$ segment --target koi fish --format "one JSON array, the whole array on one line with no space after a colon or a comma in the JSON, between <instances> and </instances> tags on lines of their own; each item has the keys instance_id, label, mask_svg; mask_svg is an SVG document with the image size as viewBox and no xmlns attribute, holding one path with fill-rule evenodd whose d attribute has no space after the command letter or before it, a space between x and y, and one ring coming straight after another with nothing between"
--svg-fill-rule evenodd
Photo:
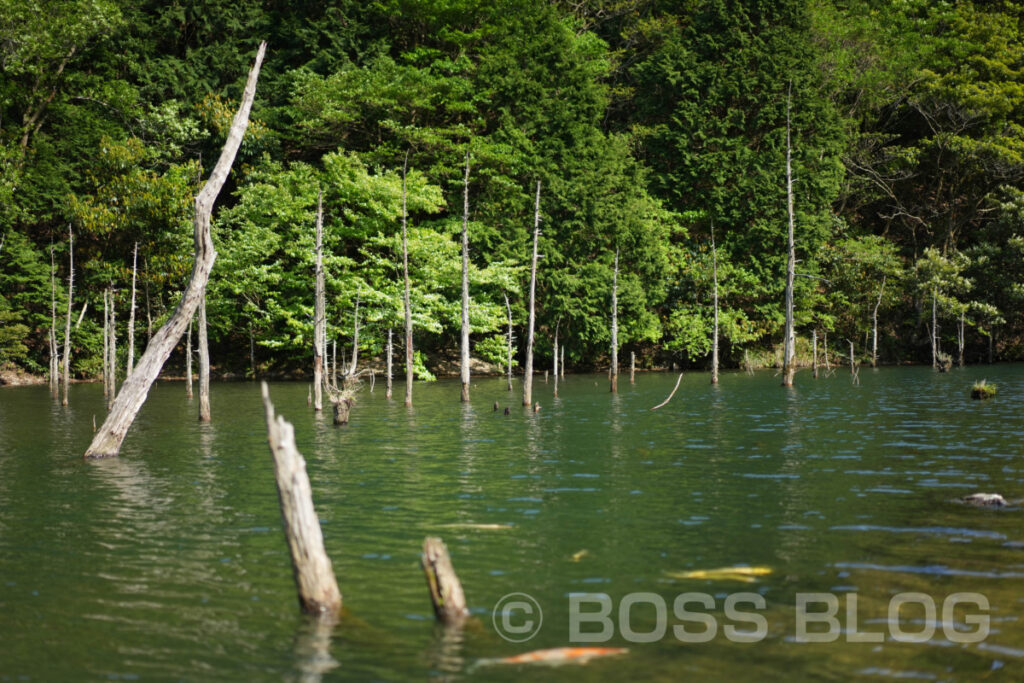
<instances>
[{"instance_id":1,"label":"koi fish","mask_svg":"<svg viewBox=\"0 0 1024 683\"><path fill-rule=\"evenodd\" d=\"M623 648L595 647L560 647L562 648L543 649L503 658L483 659L477 661L475 665L507 665L540 664L552 666L557 666L570 663L577 664L584 664L595 658L618 655L627 653L629 649Z\"/></svg>"},{"instance_id":2,"label":"koi fish","mask_svg":"<svg viewBox=\"0 0 1024 683\"><path fill-rule=\"evenodd\" d=\"M583 550L578 551L571 556L570 560L573 562L578 562L585 557L589 555L589 551L585 549L581 549Z\"/></svg>"},{"instance_id":3,"label":"koi fish","mask_svg":"<svg viewBox=\"0 0 1024 683\"><path fill-rule=\"evenodd\" d=\"M730 567L706 570L694 570L682 572L666 572L668 577L678 579L732 580L749 583L755 582L757 577L770 575L773 571L767 567L741 567Z\"/></svg>"}]
</instances>

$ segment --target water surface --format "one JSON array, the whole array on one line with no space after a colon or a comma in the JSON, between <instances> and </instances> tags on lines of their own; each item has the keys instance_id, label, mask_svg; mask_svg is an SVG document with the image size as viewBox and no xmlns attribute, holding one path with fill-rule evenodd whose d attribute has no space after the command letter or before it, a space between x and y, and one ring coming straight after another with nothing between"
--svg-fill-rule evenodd
<instances>
[{"instance_id":1,"label":"water surface","mask_svg":"<svg viewBox=\"0 0 1024 683\"><path fill-rule=\"evenodd\" d=\"M1024 678L1024 512L968 508L952 500L978 490L1024 498L1024 366L1000 365L936 374L925 368L863 369L858 387L845 372L817 380L802 372L789 392L772 373L728 373L712 388L706 374L688 374L668 406L650 412L673 389L675 375L642 374L612 397L604 375L571 376L560 385L560 399L540 377L535 383L536 414L524 410L498 379L476 380L471 405L459 405L459 383L416 384L413 409L385 400L382 385L361 391L349 427L337 428L306 406L307 384L271 384L277 410L295 424L298 446L307 458L318 513L346 604L342 622L332 629L299 615L280 519L257 384L214 384L212 424L199 424L181 383L157 383L116 459L89 462L80 459L104 411L100 385L75 385L69 409L52 403L44 386L0 389L0 680L416 679L541 680L835 679L863 676L881 679L972 680L987 674ZM630 648L625 656L557 668L487 665L482 660L570 644L569 595L606 594L614 604L612 646ZM424 535L444 537L476 618L461 634L435 628L417 557ZM883 643L803 643L796 640L796 596L809 592L834 594L845 608L848 593L856 596L858 631L882 634ZM951 643L940 624L943 600L957 592L981 592L989 602L990 634L980 643ZM631 643L618 622L624 595L652 592L668 606L668 630L654 643ZM506 642L491 623L494 603L510 592L529 593L543 610L541 631L524 644ZM716 604L706 611L720 628L708 643L685 643L673 637L673 600L684 592L708 593ZM760 594L768 632L758 643L730 643L723 626L752 627L724 613L724 600L739 591ZM888 610L893 595L911 591L930 597L939 611L935 623L913 605L899 612L896 631L936 633L924 643L896 643ZM671 573L740 565L772 569L756 581L673 579ZM656 608L642 601L628 615L634 633L656 631ZM969 400L970 384L983 376L999 385L999 395L988 403ZM947 627L969 632L970 606L957 610Z\"/></svg>"}]
</instances>

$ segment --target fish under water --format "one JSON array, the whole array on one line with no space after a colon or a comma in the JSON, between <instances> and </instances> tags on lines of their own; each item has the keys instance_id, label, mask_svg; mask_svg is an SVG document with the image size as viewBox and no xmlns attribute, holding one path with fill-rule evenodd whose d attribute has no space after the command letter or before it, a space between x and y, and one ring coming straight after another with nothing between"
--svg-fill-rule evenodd
<instances>
[{"instance_id":1,"label":"fish under water","mask_svg":"<svg viewBox=\"0 0 1024 683\"><path fill-rule=\"evenodd\" d=\"M624 654L628 652L628 648L600 647L561 647L556 648L537 650L513 656L501 658L481 659L476 662L474 666L538 664L553 666L557 666L565 664L585 664L593 659Z\"/></svg>"},{"instance_id":2,"label":"fish under water","mask_svg":"<svg viewBox=\"0 0 1024 683\"><path fill-rule=\"evenodd\" d=\"M703 570L694 570L682 572L667 572L666 576L676 579L733 580L748 583L754 583L757 577L766 576L773 572L769 567L754 567L738 566Z\"/></svg>"}]
</instances>

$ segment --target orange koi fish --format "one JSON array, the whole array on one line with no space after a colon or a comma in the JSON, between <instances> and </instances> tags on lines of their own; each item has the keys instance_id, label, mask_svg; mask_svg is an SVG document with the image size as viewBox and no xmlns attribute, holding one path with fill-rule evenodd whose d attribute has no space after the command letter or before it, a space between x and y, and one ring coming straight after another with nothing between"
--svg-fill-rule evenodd
<instances>
[{"instance_id":1,"label":"orange koi fish","mask_svg":"<svg viewBox=\"0 0 1024 683\"><path fill-rule=\"evenodd\" d=\"M557 648L537 650L509 657L478 660L477 665L503 664L508 665L531 664L541 664L555 666L569 663L584 664L595 658L624 654L629 650L625 648L595 647L562 647Z\"/></svg>"}]
</instances>

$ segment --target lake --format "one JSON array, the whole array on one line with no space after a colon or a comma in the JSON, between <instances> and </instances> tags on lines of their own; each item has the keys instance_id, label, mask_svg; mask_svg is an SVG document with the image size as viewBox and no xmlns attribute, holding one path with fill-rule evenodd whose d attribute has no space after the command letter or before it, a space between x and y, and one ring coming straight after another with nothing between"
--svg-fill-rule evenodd
<instances>
[{"instance_id":1,"label":"lake","mask_svg":"<svg viewBox=\"0 0 1024 683\"><path fill-rule=\"evenodd\" d=\"M1024 679L1024 529L1019 508L981 509L954 500L980 490L1024 498L1024 365L996 365L937 374L926 368L861 369L859 386L843 371L816 381L802 371L789 391L772 372L723 374L718 388L702 373L687 373L669 405L651 412L673 389L676 375L638 373L635 386L624 375L614 397L604 375L570 375L552 398L553 384L535 379L536 415L520 407L520 385L509 395L501 378L476 379L470 405L460 405L458 380L415 385L414 408L384 399L383 383L363 387L346 428L306 407L307 384L271 383L274 406L292 423L312 481L315 503L346 607L334 628L300 615L285 544L257 383L217 383L212 388L213 423L201 425L180 381L156 384L116 459L86 462L81 457L105 412L100 384L74 385L69 409L52 402L45 386L0 389L0 680L424 680L651 680L878 679L971 680L987 675ZM426 535L445 539L475 619L461 632L436 627L418 559ZM566 646L622 647L627 653L559 667L488 662L537 649ZM996 399L971 401L970 385L981 377L1000 385ZM522 595L495 615L494 606L511 592Z\"/></svg>"}]
</instances>

